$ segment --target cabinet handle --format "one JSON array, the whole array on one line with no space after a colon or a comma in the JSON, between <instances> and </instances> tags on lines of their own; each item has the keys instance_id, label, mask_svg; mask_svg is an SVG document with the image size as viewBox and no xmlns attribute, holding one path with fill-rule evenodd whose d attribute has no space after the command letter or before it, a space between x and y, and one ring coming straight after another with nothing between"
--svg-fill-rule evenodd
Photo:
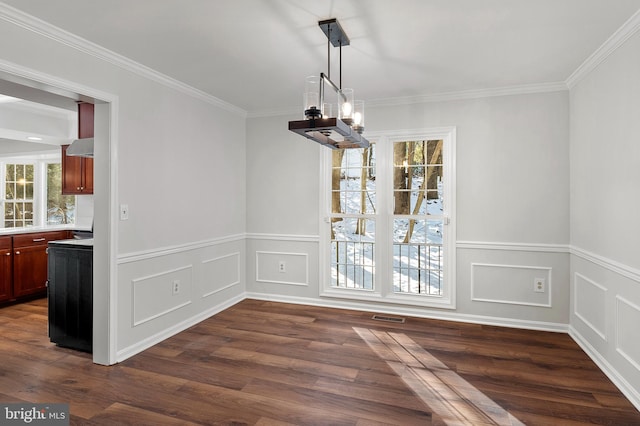
<instances>
[{"instance_id":1,"label":"cabinet handle","mask_svg":"<svg viewBox=\"0 0 640 426\"><path fill-rule=\"evenodd\" d=\"M5 256L9 256L12 254L10 253L6 253Z\"/></svg>"},{"instance_id":2,"label":"cabinet handle","mask_svg":"<svg viewBox=\"0 0 640 426\"><path fill-rule=\"evenodd\" d=\"M15 254L18 255L20 254L20 251L16 251Z\"/></svg>"},{"instance_id":3,"label":"cabinet handle","mask_svg":"<svg viewBox=\"0 0 640 426\"><path fill-rule=\"evenodd\" d=\"M79 190L82 188L78 187L75 189Z\"/></svg>"},{"instance_id":4,"label":"cabinet handle","mask_svg":"<svg viewBox=\"0 0 640 426\"><path fill-rule=\"evenodd\" d=\"M39 242L44 241L47 239L45 238L38 238L31 240L34 242Z\"/></svg>"}]
</instances>

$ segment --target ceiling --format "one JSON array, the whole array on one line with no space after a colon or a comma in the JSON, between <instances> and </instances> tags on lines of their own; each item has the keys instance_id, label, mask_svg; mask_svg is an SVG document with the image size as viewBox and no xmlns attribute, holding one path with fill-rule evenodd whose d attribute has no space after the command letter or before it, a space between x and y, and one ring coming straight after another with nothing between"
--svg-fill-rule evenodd
<instances>
[{"instance_id":1,"label":"ceiling","mask_svg":"<svg viewBox=\"0 0 640 426\"><path fill-rule=\"evenodd\" d=\"M317 24L319 20L336 17L352 41L342 52L342 87L354 87L357 98L378 101L455 92L565 82L577 68L640 8L640 0L296 0L59 0L3 0L6 4L203 91L253 114L301 106L304 78L327 69L327 39ZM338 49L332 48L332 80L337 81Z\"/></svg>"}]
</instances>

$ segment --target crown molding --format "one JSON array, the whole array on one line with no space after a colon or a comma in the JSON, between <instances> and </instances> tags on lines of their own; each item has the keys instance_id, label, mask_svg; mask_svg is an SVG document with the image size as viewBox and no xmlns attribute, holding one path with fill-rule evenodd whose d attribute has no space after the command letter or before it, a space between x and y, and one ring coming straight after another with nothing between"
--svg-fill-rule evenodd
<instances>
[{"instance_id":1,"label":"crown molding","mask_svg":"<svg viewBox=\"0 0 640 426\"><path fill-rule=\"evenodd\" d=\"M568 88L571 89L574 87L596 68L609 56L625 43L631 37L640 29L640 10L633 15L591 55L569 76L565 82Z\"/></svg>"},{"instance_id":2,"label":"crown molding","mask_svg":"<svg viewBox=\"0 0 640 426\"><path fill-rule=\"evenodd\" d=\"M114 52L25 13L6 4L0 2L0 19L7 21L27 30L43 36L104 61L183 93L192 97L233 113L246 117L246 111L207 93L186 84Z\"/></svg>"},{"instance_id":3,"label":"crown molding","mask_svg":"<svg viewBox=\"0 0 640 426\"><path fill-rule=\"evenodd\" d=\"M451 92L447 92L436 94L391 98L367 100L366 107L379 107L398 106L427 103L445 102L477 99L504 96L557 92L568 91L569 89L565 82L553 82L547 83L512 86ZM247 114L247 118L255 118L275 116L295 115L300 114L301 109L293 107L284 108L252 111Z\"/></svg>"},{"instance_id":4,"label":"crown molding","mask_svg":"<svg viewBox=\"0 0 640 426\"><path fill-rule=\"evenodd\" d=\"M378 99L367 101L367 106L390 106L453 101L517 95L567 91L568 88L565 82L551 82L545 83L499 87L493 88L468 90L433 94L394 98Z\"/></svg>"}]
</instances>

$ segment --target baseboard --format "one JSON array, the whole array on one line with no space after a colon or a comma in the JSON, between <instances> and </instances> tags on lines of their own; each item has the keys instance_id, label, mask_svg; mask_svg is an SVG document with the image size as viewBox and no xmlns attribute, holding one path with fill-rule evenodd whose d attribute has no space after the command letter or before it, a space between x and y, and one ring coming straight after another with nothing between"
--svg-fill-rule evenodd
<instances>
[{"instance_id":1,"label":"baseboard","mask_svg":"<svg viewBox=\"0 0 640 426\"><path fill-rule=\"evenodd\" d=\"M240 302L246 298L244 294L240 294L213 307L207 310L197 314L169 328L147 338L135 344L121 350L116 353L116 362L121 362L149 348L174 335L179 333L224 310Z\"/></svg>"},{"instance_id":2,"label":"baseboard","mask_svg":"<svg viewBox=\"0 0 640 426\"><path fill-rule=\"evenodd\" d=\"M569 327L569 335L596 364L600 369L629 400L640 412L640 393L635 389L628 382L603 356L573 327Z\"/></svg>"},{"instance_id":3,"label":"baseboard","mask_svg":"<svg viewBox=\"0 0 640 426\"><path fill-rule=\"evenodd\" d=\"M246 298L268 301L299 304L331 308L346 309L396 315L401 315L441 320L453 321L486 325L543 331L568 333L568 324L523 320L456 313L449 311L393 305L383 305L349 300L327 299L320 299L247 292Z\"/></svg>"}]
</instances>

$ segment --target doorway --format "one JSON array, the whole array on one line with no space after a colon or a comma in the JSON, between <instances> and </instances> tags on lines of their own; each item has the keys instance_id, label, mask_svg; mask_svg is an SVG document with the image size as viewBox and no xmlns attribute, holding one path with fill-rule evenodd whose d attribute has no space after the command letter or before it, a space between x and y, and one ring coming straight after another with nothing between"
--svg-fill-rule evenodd
<instances>
[{"instance_id":1,"label":"doorway","mask_svg":"<svg viewBox=\"0 0 640 426\"><path fill-rule=\"evenodd\" d=\"M94 215L93 219L94 241L93 264L94 271L93 308L93 361L99 364L108 365L116 363L115 314L115 287L116 228L112 223L115 201L116 175L114 171L116 163L115 153L116 137L117 97L112 95L51 76L29 69L0 62L0 93L9 96L59 108L76 109L76 103L81 101L95 104L94 199Z\"/></svg>"}]
</instances>

